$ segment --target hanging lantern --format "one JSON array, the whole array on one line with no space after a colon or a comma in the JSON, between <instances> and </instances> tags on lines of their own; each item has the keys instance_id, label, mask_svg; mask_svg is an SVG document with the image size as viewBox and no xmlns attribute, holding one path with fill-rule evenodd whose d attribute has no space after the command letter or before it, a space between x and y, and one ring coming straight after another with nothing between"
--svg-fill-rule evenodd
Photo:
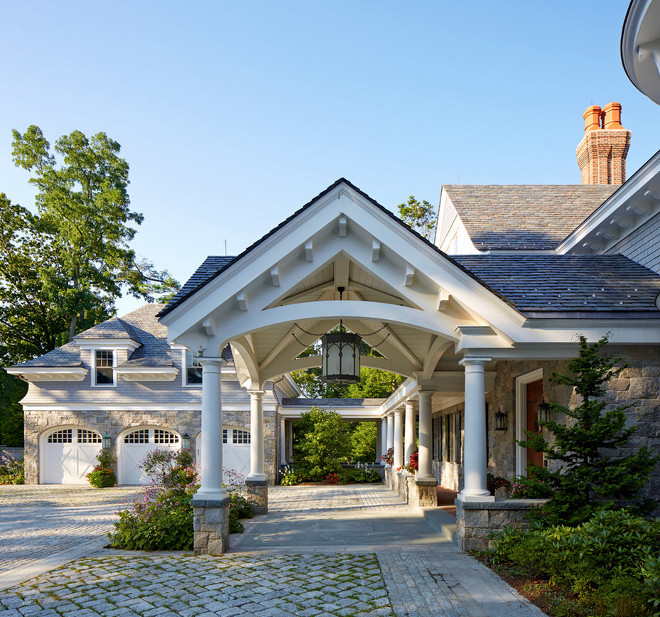
<instances>
[{"instance_id":1,"label":"hanging lantern","mask_svg":"<svg viewBox=\"0 0 660 617\"><path fill-rule=\"evenodd\" d=\"M537 411L537 419L538 423L546 423L550 421L550 417L551 409L550 404L544 401L538 404Z\"/></svg>"},{"instance_id":2,"label":"hanging lantern","mask_svg":"<svg viewBox=\"0 0 660 617\"><path fill-rule=\"evenodd\" d=\"M360 382L360 354L361 340L360 336L346 331L340 319L339 331L328 333L322 336L322 379L325 383L338 384L348 384ZM338 287L341 302L345 287Z\"/></svg>"},{"instance_id":3,"label":"hanging lantern","mask_svg":"<svg viewBox=\"0 0 660 617\"><path fill-rule=\"evenodd\" d=\"M112 446L112 441L110 435L107 434L107 433L102 436L102 448L107 450L111 448Z\"/></svg>"},{"instance_id":4,"label":"hanging lantern","mask_svg":"<svg viewBox=\"0 0 660 617\"><path fill-rule=\"evenodd\" d=\"M190 450L191 446L191 440L190 436L186 433L182 436L182 449L185 450Z\"/></svg>"},{"instance_id":5,"label":"hanging lantern","mask_svg":"<svg viewBox=\"0 0 660 617\"><path fill-rule=\"evenodd\" d=\"M507 415L501 410L495 414L495 426L496 430L501 431L507 431Z\"/></svg>"}]
</instances>

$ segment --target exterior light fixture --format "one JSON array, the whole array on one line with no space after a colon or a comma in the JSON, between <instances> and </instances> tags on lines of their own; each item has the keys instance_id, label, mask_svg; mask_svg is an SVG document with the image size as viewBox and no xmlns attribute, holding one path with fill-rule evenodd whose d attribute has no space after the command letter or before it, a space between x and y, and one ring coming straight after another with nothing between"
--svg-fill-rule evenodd
<instances>
[{"instance_id":1,"label":"exterior light fixture","mask_svg":"<svg viewBox=\"0 0 660 617\"><path fill-rule=\"evenodd\" d=\"M191 440L190 436L186 433L182 436L182 449L185 450L190 450L191 446Z\"/></svg>"},{"instance_id":2,"label":"exterior light fixture","mask_svg":"<svg viewBox=\"0 0 660 617\"><path fill-rule=\"evenodd\" d=\"M322 336L322 379L325 383L338 384L347 384L360 382L360 355L361 339L359 335L347 332L340 319L339 331L327 333ZM341 302L343 298L344 287L338 287Z\"/></svg>"},{"instance_id":3,"label":"exterior light fixture","mask_svg":"<svg viewBox=\"0 0 660 617\"><path fill-rule=\"evenodd\" d=\"M109 434L108 435L107 433L103 435L102 440L102 448L106 450L111 448L112 446L112 440Z\"/></svg>"},{"instance_id":4,"label":"exterior light fixture","mask_svg":"<svg viewBox=\"0 0 660 617\"><path fill-rule=\"evenodd\" d=\"M507 418L506 414L500 410L500 411L495 414L495 427L497 431L506 431L508 427Z\"/></svg>"},{"instance_id":5,"label":"exterior light fixture","mask_svg":"<svg viewBox=\"0 0 660 617\"><path fill-rule=\"evenodd\" d=\"M551 409L550 404L544 401L538 404L537 411L537 420L538 424L550 422Z\"/></svg>"}]
</instances>

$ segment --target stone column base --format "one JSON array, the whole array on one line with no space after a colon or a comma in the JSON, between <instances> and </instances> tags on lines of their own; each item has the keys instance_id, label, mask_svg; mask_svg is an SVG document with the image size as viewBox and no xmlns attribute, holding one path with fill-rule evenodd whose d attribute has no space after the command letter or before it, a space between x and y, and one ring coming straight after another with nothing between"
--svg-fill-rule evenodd
<instances>
[{"instance_id":1,"label":"stone column base","mask_svg":"<svg viewBox=\"0 0 660 617\"><path fill-rule=\"evenodd\" d=\"M194 554L220 555L229 550L229 511L230 497L222 499L193 499L192 503L194 514L193 524L194 534Z\"/></svg>"},{"instance_id":2,"label":"stone column base","mask_svg":"<svg viewBox=\"0 0 660 617\"><path fill-rule=\"evenodd\" d=\"M437 506L437 480L419 480L415 479L413 483L409 483L409 505L413 507L418 507Z\"/></svg>"},{"instance_id":3,"label":"stone column base","mask_svg":"<svg viewBox=\"0 0 660 617\"><path fill-rule=\"evenodd\" d=\"M525 528L529 526L527 515L530 511L542 507L547 500L541 499L519 499L496 501L465 501L459 497L455 501L456 506L457 532L456 538L459 548L468 551L483 551L489 549L491 542L487 536L494 530L500 530L507 526Z\"/></svg>"},{"instance_id":4,"label":"stone column base","mask_svg":"<svg viewBox=\"0 0 660 617\"><path fill-rule=\"evenodd\" d=\"M246 496L247 500L252 506L255 514L267 514L268 510L268 480L257 480L247 479L245 482L247 495Z\"/></svg>"}]
</instances>

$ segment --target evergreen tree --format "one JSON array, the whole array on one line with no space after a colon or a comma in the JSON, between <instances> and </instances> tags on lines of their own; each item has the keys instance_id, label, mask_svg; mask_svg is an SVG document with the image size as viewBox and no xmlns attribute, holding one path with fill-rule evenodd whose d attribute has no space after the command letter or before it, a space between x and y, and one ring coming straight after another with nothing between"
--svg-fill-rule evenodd
<instances>
[{"instance_id":1,"label":"evergreen tree","mask_svg":"<svg viewBox=\"0 0 660 617\"><path fill-rule=\"evenodd\" d=\"M553 421L540 423L555 437L551 444L541 435L527 431L528 439L518 444L545 453L545 459L559 463L548 468L530 465L530 476L553 489L553 496L543 509L544 519L550 524L578 525L586 521L598 510L615 508L615 499L631 502L636 499L660 457L652 455L649 449L644 447L627 456L617 456L617 451L626 446L636 427L626 427L626 411L631 405L618 406L608 410L608 404L603 400L606 383L627 368L620 357L602 355L601 350L608 342L607 336L590 346L585 337L580 336L580 351L577 357L568 362L566 373L553 373L550 378L552 382L573 387L579 396L579 404L573 409L551 402L551 410L573 420L563 424ZM637 500L636 508L647 509L654 505L648 501Z\"/></svg>"}]
</instances>

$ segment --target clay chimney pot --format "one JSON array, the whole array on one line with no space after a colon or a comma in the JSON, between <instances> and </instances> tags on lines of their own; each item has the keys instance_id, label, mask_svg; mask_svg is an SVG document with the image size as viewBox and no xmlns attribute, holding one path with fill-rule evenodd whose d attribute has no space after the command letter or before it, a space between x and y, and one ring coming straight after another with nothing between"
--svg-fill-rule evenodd
<instances>
[{"instance_id":1,"label":"clay chimney pot","mask_svg":"<svg viewBox=\"0 0 660 617\"><path fill-rule=\"evenodd\" d=\"M587 108L583 115L585 122L585 134L593 130L600 130L600 122L601 110L600 106L594 105Z\"/></svg>"},{"instance_id":2,"label":"clay chimney pot","mask_svg":"<svg viewBox=\"0 0 660 617\"><path fill-rule=\"evenodd\" d=\"M616 129L623 129L621 122L621 113L622 105L616 102L611 102L603 108L602 112L603 120L603 128L607 130Z\"/></svg>"}]
</instances>

